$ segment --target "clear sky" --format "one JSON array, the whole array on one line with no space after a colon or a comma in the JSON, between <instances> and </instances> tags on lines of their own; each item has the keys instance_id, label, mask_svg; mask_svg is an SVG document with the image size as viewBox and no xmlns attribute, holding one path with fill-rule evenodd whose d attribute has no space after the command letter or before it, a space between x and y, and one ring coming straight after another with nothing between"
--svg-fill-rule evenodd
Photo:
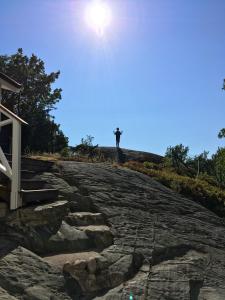
<instances>
[{"instance_id":1,"label":"clear sky","mask_svg":"<svg viewBox=\"0 0 225 300\"><path fill-rule=\"evenodd\" d=\"M56 120L70 140L70 145L78 144L82 138L89 134L95 137L94 142L104 146L111 146L115 144L113 130L119 126L123 131L121 147L141 150L164 154L167 146L182 143L189 146L193 155L208 149L212 153L220 146L224 145L225 141L217 138L218 131L225 126L225 92L221 91L225 70L225 0L105 0L112 9L112 22L104 36L100 38L88 27L84 19L84 9L89 0L0 0L0 21L1 34L0 45L0 54L12 54L21 46L27 55L34 53L45 61L47 72L61 70L61 75L55 86L63 88L62 100L54 113Z\"/></svg>"}]
</instances>

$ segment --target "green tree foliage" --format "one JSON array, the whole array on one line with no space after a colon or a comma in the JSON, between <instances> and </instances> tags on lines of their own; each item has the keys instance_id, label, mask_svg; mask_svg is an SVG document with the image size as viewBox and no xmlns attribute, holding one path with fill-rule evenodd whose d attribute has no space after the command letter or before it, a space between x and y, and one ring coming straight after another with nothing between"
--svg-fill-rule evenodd
<instances>
[{"instance_id":1,"label":"green tree foliage","mask_svg":"<svg viewBox=\"0 0 225 300\"><path fill-rule=\"evenodd\" d=\"M165 160L166 166L169 166L174 168L178 174L185 175L191 177L198 177L200 176L205 178L206 180L213 181L213 180L210 176L214 176L214 168L212 159L208 158L208 156L209 152L205 151L202 153L193 157L189 157L188 155L189 151L189 147L186 147L181 144L180 144L173 147L168 147L165 156Z\"/></svg>"},{"instance_id":2,"label":"green tree foliage","mask_svg":"<svg viewBox=\"0 0 225 300\"><path fill-rule=\"evenodd\" d=\"M0 56L0 70L17 81L22 84L23 88L20 94L11 93L6 91L3 92L3 104L8 108L17 114L26 121L30 125L23 128L22 139L22 148L30 149L30 151L49 151L47 152L59 151L68 145L68 140L60 129L60 125L55 123L53 118L51 118L50 113L55 108L55 104L61 99L61 89L52 89L52 84L58 79L60 72L51 72L50 74L46 74L44 62L35 55L33 54L29 57L23 54L23 50L20 48L14 55L4 55Z\"/></svg>"},{"instance_id":3,"label":"green tree foliage","mask_svg":"<svg viewBox=\"0 0 225 300\"><path fill-rule=\"evenodd\" d=\"M218 148L217 152L212 157L213 162L214 166L215 177L219 185L224 188L225 186L225 148Z\"/></svg>"},{"instance_id":4,"label":"green tree foliage","mask_svg":"<svg viewBox=\"0 0 225 300\"><path fill-rule=\"evenodd\" d=\"M211 159L209 157L208 159L209 152L205 151L204 151L200 154L193 157L195 158L188 158L187 163L188 167L193 169L194 171L195 169L195 175L199 176L200 175L205 174L212 175L213 173L213 163Z\"/></svg>"},{"instance_id":5,"label":"green tree foliage","mask_svg":"<svg viewBox=\"0 0 225 300\"><path fill-rule=\"evenodd\" d=\"M79 153L79 154L88 156L88 157L92 158L97 154L98 146L99 145L93 145L94 136L93 138L91 135L87 135L86 138L82 138L81 140L81 144L77 145L74 149L74 151Z\"/></svg>"},{"instance_id":6,"label":"green tree foliage","mask_svg":"<svg viewBox=\"0 0 225 300\"><path fill-rule=\"evenodd\" d=\"M184 167L186 163L188 159L188 157L189 147L186 147L181 144L180 144L173 147L168 147L166 151L165 158L169 160L169 161L173 168L180 169L183 165Z\"/></svg>"},{"instance_id":7,"label":"green tree foliage","mask_svg":"<svg viewBox=\"0 0 225 300\"><path fill-rule=\"evenodd\" d=\"M220 139L225 137L225 128L221 129L218 135L218 139L219 137Z\"/></svg>"}]
</instances>

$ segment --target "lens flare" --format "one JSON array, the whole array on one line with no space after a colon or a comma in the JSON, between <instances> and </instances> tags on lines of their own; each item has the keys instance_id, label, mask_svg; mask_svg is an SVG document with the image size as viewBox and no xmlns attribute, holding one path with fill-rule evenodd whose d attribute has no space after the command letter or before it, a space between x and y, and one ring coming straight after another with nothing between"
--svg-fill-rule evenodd
<instances>
[{"instance_id":1,"label":"lens flare","mask_svg":"<svg viewBox=\"0 0 225 300\"><path fill-rule=\"evenodd\" d=\"M107 28L111 23L112 19L112 15L110 7L106 3L101 0L92 0L86 8L85 15L85 19L89 27L93 30L94 30L97 35L102 36L105 34Z\"/></svg>"}]
</instances>

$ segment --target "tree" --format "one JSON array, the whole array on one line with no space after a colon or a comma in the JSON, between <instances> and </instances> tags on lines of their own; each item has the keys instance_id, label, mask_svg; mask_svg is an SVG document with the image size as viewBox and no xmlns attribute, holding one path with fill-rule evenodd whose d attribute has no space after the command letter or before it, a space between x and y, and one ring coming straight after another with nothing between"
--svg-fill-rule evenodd
<instances>
[{"instance_id":1,"label":"tree","mask_svg":"<svg viewBox=\"0 0 225 300\"><path fill-rule=\"evenodd\" d=\"M186 147L181 144L180 144L173 147L168 147L166 151L165 157L170 160L171 164L174 168L178 169L182 166L185 166L186 163L188 158L189 147Z\"/></svg>"},{"instance_id":2,"label":"tree","mask_svg":"<svg viewBox=\"0 0 225 300\"><path fill-rule=\"evenodd\" d=\"M218 148L217 153L212 156L213 164L214 162L214 167L215 177L218 183L221 187L225 187L225 148Z\"/></svg>"},{"instance_id":3,"label":"tree","mask_svg":"<svg viewBox=\"0 0 225 300\"><path fill-rule=\"evenodd\" d=\"M208 151L204 151L198 155L196 155L192 158L188 158L187 163L187 165L191 168L195 170L195 174L196 174L198 178L198 175L201 173L206 173L209 175L213 174L212 173L212 168L213 170L212 164L212 160L208 158L209 153Z\"/></svg>"},{"instance_id":4,"label":"tree","mask_svg":"<svg viewBox=\"0 0 225 300\"><path fill-rule=\"evenodd\" d=\"M98 144L94 146L93 143L94 137L90 136L92 135L87 135L86 138L82 138L81 140L81 144L77 145L74 149L75 152L77 152L82 155L89 156L87 157L92 158L97 154Z\"/></svg>"},{"instance_id":5,"label":"tree","mask_svg":"<svg viewBox=\"0 0 225 300\"><path fill-rule=\"evenodd\" d=\"M3 105L4 105L25 120L30 125L24 127L22 133L22 150L29 148L30 150L41 151L51 151L58 148L60 150L68 145L68 140L60 129L60 125L55 123L53 118L52 121L50 113L55 108L55 104L61 99L61 89L52 89L52 84L58 79L60 72L51 72L50 74L46 74L44 62L35 55L33 54L29 57L23 54L23 51L20 47L15 54L9 56L5 55L0 56L0 70L17 81L22 84L23 88L20 94L11 93L3 90Z\"/></svg>"},{"instance_id":6,"label":"tree","mask_svg":"<svg viewBox=\"0 0 225 300\"><path fill-rule=\"evenodd\" d=\"M225 128L223 128L223 130L222 128L218 134L218 138L220 138L220 139L225 137Z\"/></svg>"}]
</instances>

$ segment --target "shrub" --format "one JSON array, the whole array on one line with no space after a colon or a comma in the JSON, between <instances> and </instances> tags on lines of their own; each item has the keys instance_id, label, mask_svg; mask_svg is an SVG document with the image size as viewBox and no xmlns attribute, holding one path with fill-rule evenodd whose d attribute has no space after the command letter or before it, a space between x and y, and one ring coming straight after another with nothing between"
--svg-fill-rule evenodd
<instances>
[{"instance_id":1,"label":"shrub","mask_svg":"<svg viewBox=\"0 0 225 300\"><path fill-rule=\"evenodd\" d=\"M147 161L143 163L143 166L148 169L158 170L160 168L159 164L156 164L152 162Z\"/></svg>"},{"instance_id":2,"label":"shrub","mask_svg":"<svg viewBox=\"0 0 225 300\"><path fill-rule=\"evenodd\" d=\"M225 187L225 148L218 148L217 152L212 157L214 165L214 172L217 183L222 187Z\"/></svg>"},{"instance_id":3,"label":"shrub","mask_svg":"<svg viewBox=\"0 0 225 300\"><path fill-rule=\"evenodd\" d=\"M185 164L188 158L188 156L189 148L182 145L182 144L172 147L168 147L165 154L165 157L169 159L171 163L171 165L175 168L180 168L180 166Z\"/></svg>"},{"instance_id":4,"label":"shrub","mask_svg":"<svg viewBox=\"0 0 225 300\"><path fill-rule=\"evenodd\" d=\"M87 135L86 138L82 138L81 140L81 144L80 144L75 147L74 146L74 151L81 155L86 156L89 158L93 159L94 156L98 154L98 145L93 146L93 139L95 138L90 135Z\"/></svg>"},{"instance_id":5,"label":"shrub","mask_svg":"<svg viewBox=\"0 0 225 300\"><path fill-rule=\"evenodd\" d=\"M70 152L70 148L68 147L66 147L62 149L60 153L61 157L64 157L65 158L69 157L71 153Z\"/></svg>"}]
</instances>

